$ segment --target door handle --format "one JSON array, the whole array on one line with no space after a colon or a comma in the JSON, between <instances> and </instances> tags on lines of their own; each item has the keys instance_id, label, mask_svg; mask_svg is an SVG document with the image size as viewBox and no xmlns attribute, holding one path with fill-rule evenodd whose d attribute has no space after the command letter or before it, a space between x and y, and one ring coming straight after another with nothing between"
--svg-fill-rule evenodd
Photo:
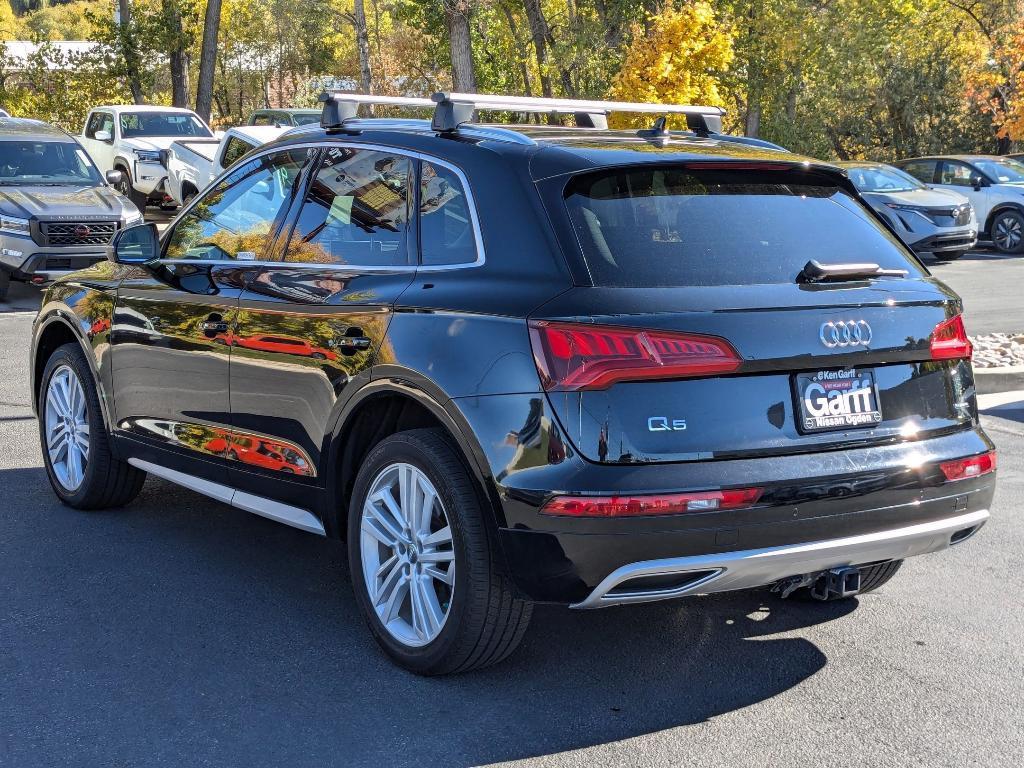
<instances>
[{"instance_id":1,"label":"door handle","mask_svg":"<svg viewBox=\"0 0 1024 768\"><path fill-rule=\"evenodd\" d=\"M362 328L350 327L344 336L339 337L334 341L333 346L337 347L342 354L349 355L353 355L360 351L364 351L368 349L372 346L372 340L362 334Z\"/></svg>"}]
</instances>

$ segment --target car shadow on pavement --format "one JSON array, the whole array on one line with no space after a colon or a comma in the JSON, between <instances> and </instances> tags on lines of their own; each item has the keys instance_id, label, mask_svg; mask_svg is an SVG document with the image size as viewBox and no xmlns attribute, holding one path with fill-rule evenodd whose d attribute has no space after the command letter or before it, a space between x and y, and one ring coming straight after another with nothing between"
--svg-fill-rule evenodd
<instances>
[{"instance_id":1,"label":"car shadow on pavement","mask_svg":"<svg viewBox=\"0 0 1024 768\"><path fill-rule=\"evenodd\" d=\"M770 699L821 671L829 660L799 629L843 617L857 607L856 600L825 604L783 601L763 591L587 612L540 605L520 651L498 667L449 678L422 679L394 667L375 645L352 598L343 546L223 506L152 478L137 502L122 510L86 514L55 503L42 468L0 470L0 572L6 592L5 628L0 628L0 677L6 681L0 704L12 764L138 764L463 766L562 752L699 722Z\"/></svg>"}]
</instances>

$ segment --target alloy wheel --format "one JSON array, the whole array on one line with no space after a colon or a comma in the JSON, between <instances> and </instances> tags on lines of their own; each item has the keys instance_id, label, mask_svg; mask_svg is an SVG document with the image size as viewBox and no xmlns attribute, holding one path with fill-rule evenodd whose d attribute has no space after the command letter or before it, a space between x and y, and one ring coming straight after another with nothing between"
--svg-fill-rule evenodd
<instances>
[{"instance_id":1,"label":"alloy wheel","mask_svg":"<svg viewBox=\"0 0 1024 768\"><path fill-rule=\"evenodd\" d=\"M997 220L993 229L993 240L999 249L1005 251L1012 251L1017 248L1020 244L1024 235L1021 219L1016 216L1003 216Z\"/></svg>"},{"instance_id":2,"label":"alloy wheel","mask_svg":"<svg viewBox=\"0 0 1024 768\"><path fill-rule=\"evenodd\" d=\"M442 630L450 612L455 581L455 558L451 528L443 504L435 487L421 470L409 463L396 463L388 466L379 473L371 485L362 509L360 548L363 576L370 602L380 622L393 638L409 647L422 647L436 639Z\"/></svg>"},{"instance_id":3,"label":"alloy wheel","mask_svg":"<svg viewBox=\"0 0 1024 768\"><path fill-rule=\"evenodd\" d=\"M90 435L85 391L77 375L72 368L62 364L52 375L47 386L45 409L46 448L52 469L62 487L69 491L75 491L82 484L89 459Z\"/></svg>"}]
</instances>

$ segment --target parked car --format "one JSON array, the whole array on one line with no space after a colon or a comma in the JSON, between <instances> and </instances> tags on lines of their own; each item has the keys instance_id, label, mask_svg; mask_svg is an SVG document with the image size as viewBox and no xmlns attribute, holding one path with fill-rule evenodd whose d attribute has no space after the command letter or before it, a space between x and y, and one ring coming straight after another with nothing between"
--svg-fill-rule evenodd
<instances>
[{"instance_id":1,"label":"parked car","mask_svg":"<svg viewBox=\"0 0 1024 768\"><path fill-rule=\"evenodd\" d=\"M133 105L129 106L104 106L91 110L84 125L80 141L101 171L118 170L123 176L117 188L143 212L150 202L169 208L174 204L167 192L166 150L175 141L187 138L213 138L214 134L204 122L191 110L170 107Z\"/></svg>"},{"instance_id":2,"label":"parked car","mask_svg":"<svg viewBox=\"0 0 1024 768\"><path fill-rule=\"evenodd\" d=\"M976 245L978 225L971 202L964 196L951 190L931 188L904 171L889 165L867 162L839 162L838 166L846 169L851 180L864 197L872 206L916 252L933 255L936 259L947 261L957 259Z\"/></svg>"},{"instance_id":3,"label":"parked car","mask_svg":"<svg viewBox=\"0 0 1024 768\"><path fill-rule=\"evenodd\" d=\"M537 600L586 609L753 587L837 601L881 587L906 559L962 543L985 524L994 489L995 451L980 422L961 303L870 210L841 169L795 155L740 143L721 133L718 109L629 104L630 111L686 114L695 132L603 130L612 103L438 93L433 121L357 119L356 106L386 97L328 96L321 128L292 133L257 149L204 192L158 236L152 223L121 232L108 262L51 285L34 326L30 370L46 470L55 494L72 508L93 509L127 505L150 474L300 529L346 540L355 599L379 645L399 664L424 675L457 672L498 662L519 645ZM209 341L226 332L241 338L269 332L309 342L334 337L339 360L295 365L291 348L248 356ZM305 475L210 454L208 448L255 432L280 454L309 457ZM162 340L84 339L81 329L129 310L157 320ZM485 109L576 115L577 127L479 125L471 117ZM193 355L168 337L204 340Z\"/></svg>"},{"instance_id":4,"label":"parked car","mask_svg":"<svg viewBox=\"0 0 1024 768\"><path fill-rule=\"evenodd\" d=\"M968 155L915 158L899 161L894 164L928 185L938 189L947 189L964 195L971 201L978 221L981 225L981 238L989 239L997 250L1004 253L1024 253L1024 164L1002 156Z\"/></svg>"},{"instance_id":5,"label":"parked car","mask_svg":"<svg viewBox=\"0 0 1024 768\"><path fill-rule=\"evenodd\" d=\"M180 205L188 202L225 170L250 151L282 134L287 128L272 126L244 126L227 129L222 138L202 138L174 141L167 150L167 191L174 202Z\"/></svg>"},{"instance_id":6,"label":"parked car","mask_svg":"<svg viewBox=\"0 0 1024 768\"><path fill-rule=\"evenodd\" d=\"M36 120L0 118L0 301L6 297L11 280L47 281L105 259L107 246L119 229L143 221L138 209L107 184L117 184L120 176L112 171L105 179L73 136L54 126Z\"/></svg>"},{"instance_id":7,"label":"parked car","mask_svg":"<svg viewBox=\"0 0 1024 768\"><path fill-rule=\"evenodd\" d=\"M246 123L253 126L267 126L290 127L316 124L320 122L321 110L317 109L265 109L253 111Z\"/></svg>"}]
</instances>

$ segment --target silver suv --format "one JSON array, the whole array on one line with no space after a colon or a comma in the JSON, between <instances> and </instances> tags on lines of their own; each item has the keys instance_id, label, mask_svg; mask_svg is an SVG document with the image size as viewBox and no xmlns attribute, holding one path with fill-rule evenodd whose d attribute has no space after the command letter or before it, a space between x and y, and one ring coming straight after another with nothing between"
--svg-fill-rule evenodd
<instances>
[{"instance_id":1,"label":"silver suv","mask_svg":"<svg viewBox=\"0 0 1024 768\"><path fill-rule=\"evenodd\" d=\"M964 195L972 202L981 228L982 239L990 239L994 247L1002 253L1024 254L1024 163L1007 157L982 155L952 155L937 157L926 157L903 160L893 163L933 188L951 190Z\"/></svg>"},{"instance_id":2,"label":"silver suv","mask_svg":"<svg viewBox=\"0 0 1024 768\"><path fill-rule=\"evenodd\" d=\"M134 205L109 186L120 181L120 173L112 172L103 177L75 138L54 126L36 120L0 118L0 302L5 298L11 279L46 282L60 275L84 268L105 258L107 245L119 230L142 221L142 215Z\"/></svg>"},{"instance_id":3,"label":"silver suv","mask_svg":"<svg viewBox=\"0 0 1024 768\"><path fill-rule=\"evenodd\" d=\"M947 261L956 259L975 246L978 233L978 224L973 207L965 196L951 190L931 188L900 169L880 163L864 162L843 162L836 164L846 169L850 179L865 199L897 232L914 251L920 254L931 253L936 259Z\"/></svg>"}]
</instances>

